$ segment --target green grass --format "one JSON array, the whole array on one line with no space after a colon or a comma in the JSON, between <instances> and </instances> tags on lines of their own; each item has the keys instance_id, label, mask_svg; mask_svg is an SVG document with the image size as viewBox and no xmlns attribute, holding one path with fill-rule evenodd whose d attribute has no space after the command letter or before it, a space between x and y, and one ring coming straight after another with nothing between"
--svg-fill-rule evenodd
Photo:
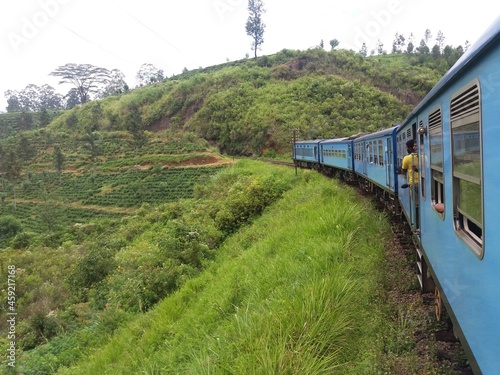
<instances>
[{"instance_id":1,"label":"green grass","mask_svg":"<svg viewBox=\"0 0 500 375\"><path fill-rule=\"evenodd\" d=\"M178 292L164 300L153 309L126 326L104 346L74 368L61 370L60 374L157 374L174 373L197 374L323 374L335 372L346 374L375 373L375 358L381 349L378 340L383 319L379 302L380 288L380 266L383 261L383 245L389 229L384 217L371 209L369 204L358 202L354 192L339 187L335 181L327 180L313 172L301 172L294 189L285 194L284 198L266 211L262 217L229 238L219 250L217 260L201 275L187 282Z\"/></svg>"}]
</instances>

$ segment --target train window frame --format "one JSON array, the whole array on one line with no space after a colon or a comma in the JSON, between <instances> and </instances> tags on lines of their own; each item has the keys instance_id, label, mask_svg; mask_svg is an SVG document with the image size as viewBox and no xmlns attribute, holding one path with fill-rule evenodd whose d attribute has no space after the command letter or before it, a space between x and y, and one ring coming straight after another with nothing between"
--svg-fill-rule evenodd
<instances>
[{"instance_id":1,"label":"train window frame","mask_svg":"<svg viewBox=\"0 0 500 375\"><path fill-rule=\"evenodd\" d=\"M382 139L379 139L378 142L378 146L379 162L379 166L383 167L384 165L384 154L383 143Z\"/></svg>"},{"instance_id":2,"label":"train window frame","mask_svg":"<svg viewBox=\"0 0 500 375\"><path fill-rule=\"evenodd\" d=\"M484 205L483 162L481 100L481 87L478 79L474 79L451 96L450 105L450 129L451 157L453 188L453 210L455 231L480 260L484 257ZM478 151L476 156L473 142L467 141L471 139L465 133L462 139L457 140L453 139L460 131L465 132L472 131L472 137L477 132L478 144ZM477 211L478 204L469 203L477 199L477 191L479 187L480 211L478 215ZM479 166L469 165L477 161L479 162ZM471 168L462 168L467 165Z\"/></svg>"},{"instance_id":3,"label":"train window frame","mask_svg":"<svg viewBox=\"0 0 500 375\"><path fill-rule=\"evenodd\" d=\"M435 204L445 204L445 198L444 191L445 193L444 168L444 152L443 147L444 143L443 138L443 112L441 106L431 110L428 116L429 152L429 159L431 191L431 202L433 209ZM444 212L439 212L434 209L434 210L444 221ZM434 150L433 144L437 144L439 153ZM440 161L436 162L436 156L438 156Z\"/></svg>"},{"instance_id":4,"label":"train window frame","mask_svg":"<svg viewBox=\"0 0 500 375\"><path fill-rule=\"evenodd\" d=\"M425 187L426 177L426 172L427 168L426 157L424 147L425 143L423 134L419 134L419 145L420 147L418 153L418 167L419 183L422 200L425 201L426 199L426 191ZM423 128L424 124L423 120L419 120L419 127Z\"/></svg>"}]
</instances>

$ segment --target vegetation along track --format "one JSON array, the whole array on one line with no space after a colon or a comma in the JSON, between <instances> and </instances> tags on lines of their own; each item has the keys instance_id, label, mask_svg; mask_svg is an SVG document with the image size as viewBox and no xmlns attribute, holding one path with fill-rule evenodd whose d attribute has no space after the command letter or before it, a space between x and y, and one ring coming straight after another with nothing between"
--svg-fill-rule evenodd
<instances>
[{"instance_id":1,"label":"vegetation along track","mask_svg":"<svg viewBox=\"0 0 500 375\"><path fill-rule=\"evenodd\" d=\"M386 212L389 216L393 234L393 238L387 241L386 248L386 274L388 278L385 282L387 297L387 303L393 311L391 318L397 320L402 333L417 351L419 356L422 360L419 373L427 373L429 362L443 374L458 375L469 375L473 374L462 347L454 335L451 321L445 311L442 311L438 322L437 317L434 293L421 293L416 275L415 245L413 241L411 232L405 222L402 213L395 215L388 211L383 203L374 196L356 185L350 184L348 186L355 186L358 194L371 197L379 210ZM294 163L285 161L269 160L269 163L294 167Z\"/></svg>"},{"instance_id":2,"label":"vegetation along track","mask_svg":"<svg viewBox=\"0 0 500 375\"><path fill-rule=\"evenodd\" d=\"M396 311L395 318L400 320L404 319L410 322L408 326L413 327L409 332L420 357L423 361L427 359L436 363L436 367L440 369L445 374L468 375L473 374L460 342L454 335L451 320L445 311L439 311L439 321L436 309L436 302L433 293L422 293L416 275L416 246L413 240L411 231L402 213L394 214L388 211L383 203L372 195L361 189L357 189L359 194L372 196L378 209L387 212L389 216L393 235L392 241L388 241L386 247L386 274L394 279L387 281L387 291L388 303ZM398 271L396 267L404 267ZM405 275L404 279L400 279L401 275Z\"/></svg>"}]
</instances>

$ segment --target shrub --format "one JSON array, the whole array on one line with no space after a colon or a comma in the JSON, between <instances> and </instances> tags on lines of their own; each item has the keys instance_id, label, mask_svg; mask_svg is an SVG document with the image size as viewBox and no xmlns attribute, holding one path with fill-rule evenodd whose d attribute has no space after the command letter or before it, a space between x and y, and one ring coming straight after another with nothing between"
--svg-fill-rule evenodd
<instances>
[{"instance_id":1,"label":"shrub","mask_svg":"<svg viewBox=\"0 0 500 375\"><path fill-rule=\"evenodd\" d=\"M16 235L12 241L12 247L16 249L21 249L29 247L31 243L33 235L31 233L25 232L21 232Z\"/></svg>"},{"instance_id":2,"label":"shrub","mask_svg":"<svg viewBox=\"0 0 500 375\"><path fill-rule=\"evenodd\" d=\"M18 233L22 231L22 227L18 220L15 218L11 216L4 216L0 217L0 240L4 239L8 239L14 237Z\"/></svg>"},{"instance_id":3,"label":"shrub","mask_svg":"<svg viewBox=\"0 0 500 375\"><path fill-rule=\"evenodd\" d=\"M247 178L240 181L232 187L226 200L215 216L215 223L217 228L226 233L231 233L235 231L244 224L263 212L265 208L281 197L283 193L287 188L287 184L273 176L251 179Z\"/></svg>"},{"instance_id":4,"label":"shrub","mask_svg":"<svg viewBox=\"0 0 500 375\"><path fill-rule=\"evenodd\" d=\"M108 249L97 249L93 248L77 263L68 278L68 282L76 297L80 300L85 300L87 297L88 290L94 285L106 278L106 277L115 267L115 262L113 256L113 252Z\"/></svg>"}]
</instances>

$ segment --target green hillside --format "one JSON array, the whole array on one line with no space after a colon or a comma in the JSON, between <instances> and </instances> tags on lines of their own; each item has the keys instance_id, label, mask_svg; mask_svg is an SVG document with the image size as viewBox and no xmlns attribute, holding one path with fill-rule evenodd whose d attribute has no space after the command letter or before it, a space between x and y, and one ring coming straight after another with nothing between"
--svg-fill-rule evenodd
<instances>
[{"instance_id":1,"label":"green hillside","mask_svg":"<svg viewBox=\"0 0 500 375\"><path fill-rule=\"evenodd\" d=\"M407 336L414 323L400 327L387 315L384 290L390 271L382 271L388 222L351 191L308 171L295 176L293 170L238 158L253 156L289 158L292 131L297 129L301 138L343 136L387 127L402 119L436 82L448 64L442 61L422 61L402 54L365 58L353 52L316 49L305 51L284 51L254 60L244 60L185 73L120 96L110 97L57 113L9 113L0 115L0 276L5 280L15 273L15 289L1 288L2 313L16 312L15 329L6 319L0 320L0 346L7 354L15 339L15 368L8 356L0 358L1 374L104 373L176 373L328 373L339 367L343 373L390 373L399 366L408 374L421 365L439 374L433 362L415 365L417 348Z\"/></svg>"},{"instance_id":2,"label":"green hillside","mask_svg":"<svg viewBox=\"0 0 500 375\"><path fill-rule=\"evenodd\" d=\"M299 129L302 137L328 137L349 135L357 132L385 128L404 118L412 107L425 95L449 66L446 62L420 63L416 57L404 54L364 58L358 54L344 50L327 52L319 48L306 51L284 50L272 56L264 56L256 60L244 60L215 67L188 72L171 78L161 83L135 90L127 94L88 103L65 113L55 119L46 129L68 134L83 133L91 126L103 131L127 131L137 109L142 128L154 132L168 129L176 131L190 131L207 140L222 152L237 155L260 155L271 149L281 153L288 151L292 129Z\"/></svg>"}]
</instances>

